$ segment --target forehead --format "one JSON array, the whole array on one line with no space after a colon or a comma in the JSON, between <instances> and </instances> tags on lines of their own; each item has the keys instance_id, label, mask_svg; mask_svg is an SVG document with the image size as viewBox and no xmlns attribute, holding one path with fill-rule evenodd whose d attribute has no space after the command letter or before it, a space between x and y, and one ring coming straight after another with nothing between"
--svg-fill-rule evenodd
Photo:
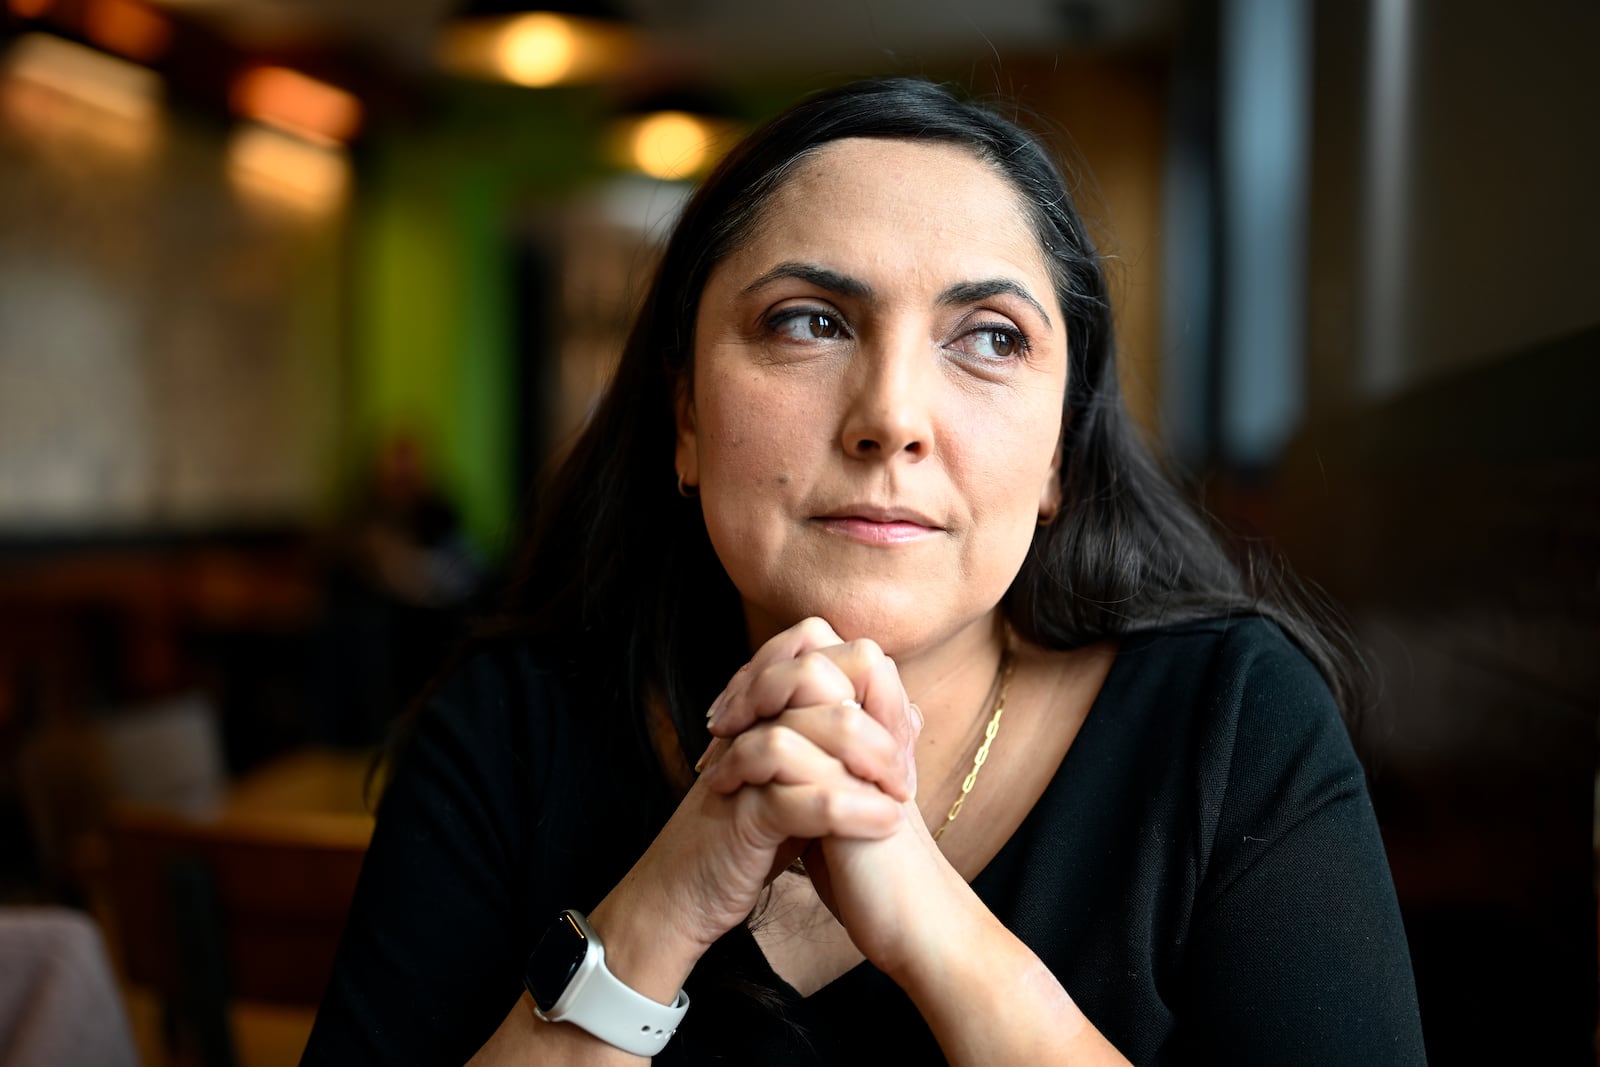
<instances>
[{"instance_id":1,"label":"forehead","mask_svg":"<svg viewBox=\"0 0 1600 1067\"><path fill-rule=\"evenodd\" d=\"M989 258L1047 281L1041 299L1050 299L1046 261L1023 199L998 169L962 145L873 138L853 138L827 143L798 162L762 210L750 241L730 259L788 257L810 252L869 259L883 266L928 268L942 260L946 269L956 269L956 263ZM987 265L970 261L972 270Z\"/></svg>"}]
</instances>

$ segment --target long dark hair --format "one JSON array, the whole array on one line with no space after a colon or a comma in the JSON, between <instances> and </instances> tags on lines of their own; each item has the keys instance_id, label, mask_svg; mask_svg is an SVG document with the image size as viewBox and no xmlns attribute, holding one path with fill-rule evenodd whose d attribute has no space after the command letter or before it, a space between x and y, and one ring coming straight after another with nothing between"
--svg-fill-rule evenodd
<instances>
[{"instance_id":1,"label":"long dark hair","mask_svg":"<svg viewBox=\"0 0 1600 1067\"><path fill-rule=\"evenodd\" d=\"M1012 122L924 80L890 79L855 83L811 97L760 128L732 151L688 202L674 230L622 353L618 370L595 413L543 491L507 603L507 623L561 647L614 724L651 749L650 707L666 707L685 753L704 745L703 710L749 653L739 597L711 548L697 502L679 497L674 471L674 399L692 384L693 329L700 295L714 266L751 233L770 197L803 157L840 138L887 138L959 145L992 167L1018 191L1049 264L1067 327L1069 353L1061 476L1064 505L1057 521L1037 530L1032 547L1002 606L1017 633L1043 646L1062 650L1198 617L1259 612L1276 620L1320 668L1346 712L1355 711L1360 689L1343 632L1288 586L1262 580L1263 570L1240 562L1144 446L1121 402L1105 273L1055 160L1039 141Z\"/></svg>"}]
</instances>

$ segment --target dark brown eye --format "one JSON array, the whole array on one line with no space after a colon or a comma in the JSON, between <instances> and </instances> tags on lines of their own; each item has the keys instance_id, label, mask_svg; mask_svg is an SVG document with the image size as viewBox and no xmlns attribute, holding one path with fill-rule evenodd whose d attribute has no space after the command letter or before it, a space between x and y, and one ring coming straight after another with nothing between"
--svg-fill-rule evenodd
<instances>
[{"instance_id":1,"label":"dark brown eye","mask_svg":"<svg viewBox=\"0 0 1600 1067\"><path fill-rule=\"evenodd\" d=\"M961 336L955 345L956 349L981 360L992 362L1004 362L1020 357L1027 348L1027 342L1020 333L1010 327L981 326Z\"/></svg>"},{"instance_id":2,"label":"dark brown eye","mask_svg":"<svg viewBox=\"0 0 1600 1067\"><path fill-rule=\"evenodd\" d=\"M768 321L768 329L774 334L786 339L802 343L814 340L832 340L846 336L845 330L839 318L829 312L802 308L781 312Z\"/></svg>"},{"instance_id":3,"label":"dark brown eye","mask_svg":"<svg viewBox=\"0 0 1600 1067\"><path fill-rule=\"evenodd\" d=\"M811 314L809 318L809 329L812 336L819 339L830 339L838 335L838 324L832 317L824 314Z\"/></svg>"},{"instance_id":4,"label":"dark brown eye","mask_svg":"<svg viewBox=\"0 0 1600 1067\"><path fill-rule=\"evenodd\" d=\"M998 358L1009 358L1015 354L1018 346L1016 338L1012 335L1003 331L993 330L995 331L985 331L985 338L988 342L992 354Z\"/></svg>"}]
</instances>

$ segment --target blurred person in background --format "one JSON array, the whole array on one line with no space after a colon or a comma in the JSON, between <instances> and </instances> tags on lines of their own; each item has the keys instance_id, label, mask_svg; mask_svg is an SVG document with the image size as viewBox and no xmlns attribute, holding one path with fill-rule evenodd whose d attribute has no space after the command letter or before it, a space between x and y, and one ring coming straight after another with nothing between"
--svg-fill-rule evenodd
<instances>
[{"instance_id":1,"label":"blurred person in background","mask_svg":"<svg viewBox=\"0 0 1600 1067\"><path fill-rule=\"evenodd\" d=\"M462 529L456 508L433 480L422 439L402 429L387 436L378 449L360 510L334 540L327 609L319 651L315 732L319 741L349 747L377 745L396 713L426 681L429 671L456 637L483 578L484 568Z\"/></svg>"},{"instance_id":2,"label":"blurred person in background","mask_svg":"<svg viewBox=\"0 0 1600 1067\"><path fill-rule=\"evenodd\" d=\"M604 401L547 490L504 616L435 690L401 745L334 976L306 1053L306 1063L846 1063L1422 1063L1422 1043L1408 949L1363 775L1341 719L1362 701L1345 638L1300 598L1232 557L1140 443L1120 400L1105 277L1057 166L1039 142L1009 121L922 81L855 83L802 102L736 147L683 211Z\"/></svg>"}]
</instances>

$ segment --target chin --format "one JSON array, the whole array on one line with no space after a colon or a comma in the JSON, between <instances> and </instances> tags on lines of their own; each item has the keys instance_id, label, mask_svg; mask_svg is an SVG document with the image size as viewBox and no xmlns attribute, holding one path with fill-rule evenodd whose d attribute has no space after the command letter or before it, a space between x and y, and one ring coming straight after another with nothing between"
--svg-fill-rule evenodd
<instances>
[{"instance_id":1,"label":"chin","mask_svg":"<svg viewBox=\"0 0 1600 1067\"><path fill-rule=\"evenodd\" d=\"M872 597L859 595L808 602L784 613L786 621L772 629L774 633L811 615L826 620L843 640L869 639L877 643L891 658L906 659L951 637L991 614L994 608L944 613L930 610L924 598L905 596Z\"/></svg>"}]
</instances>

